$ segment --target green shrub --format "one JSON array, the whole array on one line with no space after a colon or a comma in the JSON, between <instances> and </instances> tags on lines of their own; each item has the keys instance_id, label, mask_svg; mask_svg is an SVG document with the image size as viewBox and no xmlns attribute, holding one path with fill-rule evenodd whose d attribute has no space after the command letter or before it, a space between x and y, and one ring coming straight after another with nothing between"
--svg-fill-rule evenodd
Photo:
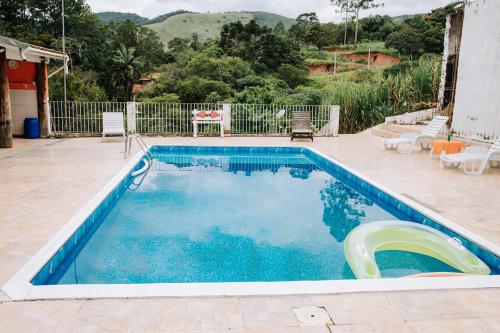
<instances>
[{"instance_id":1,"label":"green shrub","mask_svg":"<svg viewBox=\"0 0 500 333\"><path fill-rule=\"evenodd\" d=\"M329 53L322 51L319 50L315 48L307 48L303 50L305 58L308 59L316 59L325 60L330 58L330 57Z\"/></svg>"},{"instance_id":2,"label":"green shrub","mask_svg":"<svg viewBox=\"0 0 500 333\"><path fill-rule=\"evenodd\" d=\"M340 105L341 110L340 119L340 129L341 133L355 133L359 131L372 126L383 121L384 117L388 114L389 109L387 106L387 101L379 91L377 86L363 83L354 83L346 81L339 81L334 83L331 87L326 88L323 92L322 100L323 104L332 105Z\"/></svg>"},{"instance_id":3,"label":"green shrub","mask_svg":"<svg viewBox=\"0 0 500 333\"><path fill-rule=\"evenodd\" d=\"M98 102L107 101L108 99L104 90L97 82L98 75L93 71L86 71L77 69L69 72L67 79L67 99L71 101L93 101ZM62 71L49 80L49 85L50 99L56 101L60 101L64 99L63 78Z\"/></svg>"},{"instance_id":4,"label":"green shrub","mask_svg":"<svg viewBox=\"0 0 500 333\"><path fill-rule=\"evenodd\" d=\"M290 88L294 88L298 86L307 82L309 73L308 68L295 66L288 64L282 64L279 68L277 72L277 77L287 83Z\"/></svg>"},{"instance_id":5,"label":"green shrub","mask_svg":"<svg viewBox=\"0 0 500 333\"><path fill-rule=\"evenodd\" d=\"M169 93L165 93L163 94L158 96L152 97L144 97L143 95L139 95L138 100L139 102L152 103L178 103L180 102L180 98L177 94Z\"/></svg>"},{"instance_id":6,"label":"green shrub","mask_svg":"<svg viewBox=\"0 0 500 333\"><path fill-rule=\"evenodd\" d=\"M177 94L182 97L182 102L192 103L196 103L201 101L205 101L207 97L213 93L217 93L220 98L224 99L228 98L232 96L233 92L229 85L223 82L207 79L200 77L194 76L193 76L181 81L177 85Z\"/></svg>"},{"instance_id":7,"label":"green shrub","mask_svg":"<svg viewBox=\"0 0 500 333\"><path fill-rule=\"evenodd\" d=\"M252 74L236 80L236 83L237 87L241 89L246 87L255 86L261 86L265 85L265 80L263 77Z\"/></svg>"},{"instance_id":8,"label":"green shrub","mask_svg":"<svg viewBox=\"0 0 500 333\"><path fill-rule=\"evenodd\" d=\"M355 71L354 72L352 76L352 80L355 82L360 83L368 83L373 82L375 77L375 73L374 71L367 68L363 68Z\"/></svg>"},{"instance_id":9,"label":"green shrub","mask_svg":"<svg viewBox=\"0 0 500 333\"><path fill-rule=\"evenodd\" d=\"M389 67L384 69L382 74L385 78L389 76L393 76L399 74L403 74L405 73L409 70L413 63L412 61L404 61L397 64L395 64Z\"/></svg>"},{"instance_id":10,"label":"green shrub","mask_svg":"<svg viewBox=\"0 0 500 333\"><path fill-rule=\"evenodd\" d=\"M316 88L311 87L307 87L301 86L296 89L293 94L288 94L279 96L274 100L274 104L285 105L322 105L322 92Z\"/></svg>"},{"instance_id":11,"label":"green shrub","mask_svg":"<svg viewBox=\"0 0 500 333\"><path fill-rule=\"evenodd\" d=\"M340 105L341 109L340 120L340 133L355 133L383 122L385 117L402 113L413 110L417 104L428 103L425 105L430 105L436 101L439 79L439 59L435 58L429 59L423 58L396 75L386 75L375 82L355 82L344 80L330 82L322 91L322 105ZM357 71L356 77L366 75L363 71Z\"/></svg>"}]
</instances>

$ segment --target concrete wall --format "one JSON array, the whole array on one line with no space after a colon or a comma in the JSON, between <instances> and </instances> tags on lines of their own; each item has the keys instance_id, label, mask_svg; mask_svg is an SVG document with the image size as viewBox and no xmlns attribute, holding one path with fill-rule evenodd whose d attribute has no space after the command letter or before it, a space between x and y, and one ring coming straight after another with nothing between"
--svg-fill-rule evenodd
<instances>
[{"instance_id":1,"label":"concrete wall","mask_svg":"<svg viewBox=\"0 0 500 333\"><path fill-rule=\"evenodd\" d=\"M13 135L24 135L24 119L29 117L32 118L38 118L37 100L36 95L36 90L19 90L11 89L10 92L11 109L12 117Z\"/></svg>"},{"instance_id":2,"label":"concrete wall","mask_svg":"<svg viewBox=\"0 0 500 333\"><path fill-rule=\"evenodd\" d=\"M447 16L444 40L444 44L439 91L438 99L437 112L450 116L450 112L452 112L455 100L455 94L457 75L457 69L460 51L462 29L463 25L463 20L464 14L462 10Z\"/></svg>"},{"instance_id":3,"label":"concrete wall","mask_svg":"<svg viewBox=\"0 0 500 333\"><path fill-rule=\"evenodd\" d=\"M465 11L458 71L454 113L452 127L462 136L477 140L490 142L500 135L500 0L476 0L465 7Z\"/></svg>"}]
</instances>

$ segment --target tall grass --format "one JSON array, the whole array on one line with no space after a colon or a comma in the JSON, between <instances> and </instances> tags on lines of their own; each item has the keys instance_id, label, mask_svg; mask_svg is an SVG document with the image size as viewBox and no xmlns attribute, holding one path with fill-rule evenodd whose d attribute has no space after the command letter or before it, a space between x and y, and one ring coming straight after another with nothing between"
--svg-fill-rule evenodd
<instances>
[{"instance_id":1,"label":"tall grass","mask_svg":"<svg viewBox=\"0 0 500 333\"><path fill-rule=\"evenodd\" d=\"M383 122L385 117L411 111L416 104L431 104L436 102L439 83L439 60L435 58L423 58L403 72L385 77L381 77L372 82L364 83L357 83L345 80L330 82L322 91L322 103L328 105L341 105L340 128L341 133L355 133Z\"/></svg>"}]
</instances>

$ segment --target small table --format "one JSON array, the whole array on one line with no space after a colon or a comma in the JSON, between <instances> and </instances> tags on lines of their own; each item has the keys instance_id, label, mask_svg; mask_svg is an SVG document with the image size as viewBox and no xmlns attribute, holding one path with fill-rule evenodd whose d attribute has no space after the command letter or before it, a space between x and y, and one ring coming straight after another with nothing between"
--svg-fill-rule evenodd
<instances>
[{"instance_id":1,"label":"small table","mask_svg":"<svg viewBox=\"0 0 500 333\"><path fill-rule=\"evenodd\" d=\"M459 153L463 151L465 147L465 146L464 142L456 140L452 140L450 141L446 140L442 139L444 140L435 140L432 142L431 157L445 153L446 154L450 154Z\"/></svg>"}]
</instances>

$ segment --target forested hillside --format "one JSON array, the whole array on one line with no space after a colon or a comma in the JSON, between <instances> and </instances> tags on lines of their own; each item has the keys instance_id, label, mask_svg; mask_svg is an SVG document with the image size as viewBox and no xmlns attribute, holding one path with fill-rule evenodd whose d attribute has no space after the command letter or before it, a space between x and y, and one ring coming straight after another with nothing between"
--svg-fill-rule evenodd
<instances>
[{"instance_id":1,"label":"forested hillside","mask_svg":"<svg viewBox=\"0 0 500 333\"><path fill-rule=\"evenodd\" d=\"M129 20L140 26L146 24L149 20L148 18L140 16L140 15L134 13L112 12L99 12L95 14L105 23L115 22L119 22Z\"/></svg>"},{"instance_id":2,"label":"forested hillside","mask_svg":"<svg viewBox=\"0 0 500 333\"><path fill-rule=\"evenodd\" d=\"M148 27L142 27L130 20L105 23L89 9L84 0L66 0L66 31L67 51L71 58L68 79L68 99L83 101L131 101L132 88L142 76L151 76L155 79L135 98L139 101L160 102L217 102L267 104L337 104L341 106L341 131L352 133L381 122L387 116L428 107L436 101L446 14L458 10L457 3L397 22L389 16L369 16L358 21L349 19L347 23L320 23L315 13L303 13L289 29L282 21L273 26L261 25L253 18L267 16L255 13L196 14L184 13L171 16L165 21L182 22L206 32L200 35L173 26L163 33L175 33L180 36L163 43L161 35ZM43 46L61 49L61 28L59 0L47 0L43 3L35 1L23 2L0 2L0 34ZM50 100L62 100L62 72L50 78ZM379 64L367 58L368 53L384 55L392 61ZM312 64L323 64L328 69L320 73L310 73ZM60 64L53 63L50 70L54 72ZM221 24L220 29L213 29L214 23Z\"/></svg>"}]
</instances>

